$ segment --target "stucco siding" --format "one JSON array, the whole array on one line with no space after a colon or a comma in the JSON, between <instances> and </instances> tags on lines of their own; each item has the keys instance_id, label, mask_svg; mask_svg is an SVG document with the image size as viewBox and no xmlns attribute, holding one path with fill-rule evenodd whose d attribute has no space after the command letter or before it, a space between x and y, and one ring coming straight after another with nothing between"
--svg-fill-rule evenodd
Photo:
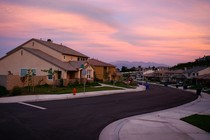
<instances>
[{"instance_id":1,"label":"stucco siding","mask_svg":"<svg viewBox=\"0 0 210 140\"><path fill-rule=\"evenodd\" d=\"M46 46L41 44L38 42L32 40L32 41L29 42L22 46L25 47L34 49L38 49L49 54L50 55L62 61L63 61L63 54L60 53Z\"/></svg>"},{"instance_id":2,"label":"stucco siding","mask_svg":"<svg viewBox=\"0 0 210 140\"><path fill-rule=\"evenodd\" d=\"M62 78L66 78L66 76L65 71L55 66L50 63L49 63L38 57L22 49L20 49L20 50L6 57L0 61L0 75L8 75L8 71L9 71L14 75L20 75L20 72L21 68L30 69L36 69L36 75L43 76L43 75L47 75L47 73L40 70L47 70L50 68L52 68L54 70L58 70L62 71L63 76L65 77Z\"/></svg>"},{"instance_id":3,"label":"stucco siding","mask_svg":"<svg viewBox=\"0 0 210 140\"><path fill-rule=\"evenodd\" d=\"M63 54L63 59L61 60L67 62L70 61L78 61L78 57L69 55L64 55ZM64 57L64 56L65 56L65 60Z\"/></svg>"},{"instance_id":4,"label":"stucco siding","mask_svg":"<svg viewBox=\"0 0 210 140\"><path fill-rule=\"evenodd\" d=\"M102 67L96 67L94 68L96 77L97 78L99 79L102 80L104 79L104 68Z\"/></svg>"}]
</instances>

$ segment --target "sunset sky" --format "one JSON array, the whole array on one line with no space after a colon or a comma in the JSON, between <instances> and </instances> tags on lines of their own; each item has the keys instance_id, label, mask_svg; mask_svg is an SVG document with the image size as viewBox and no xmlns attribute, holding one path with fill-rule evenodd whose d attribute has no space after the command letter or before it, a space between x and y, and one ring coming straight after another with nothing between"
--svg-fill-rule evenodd
<instances>
[{"instance_id":1,"label":"sunset sky","mask_svg":"<svg viewBox=\"0 0 210 140\"><path fill-rule=\"evenodd\" d=\"M7 52L32 38L47 40L48 38L52 39L55 43L63 44L87 55L92 58L96 58L106 62L110 62L118 60L137 61L153 62L166 64L171 66L179 63L191 61L199 57L206 55L210 55L210 0L144 0L58 0L0 0L0 57L4 56Z\"/></svg>"}]
</instances>

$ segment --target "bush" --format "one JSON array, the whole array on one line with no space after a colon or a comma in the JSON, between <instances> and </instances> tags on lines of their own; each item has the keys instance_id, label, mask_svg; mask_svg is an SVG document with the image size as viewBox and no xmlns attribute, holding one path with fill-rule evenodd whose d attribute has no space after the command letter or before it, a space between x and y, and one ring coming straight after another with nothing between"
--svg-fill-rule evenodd
<instances>
[{"instance_id":1,"label":"bush","mask_svg":"<svg viewBox=\"0 0 210 140\"><path fill-rule=\"evenodd\" d=\"M16 95L20 95L22 93L22 89L20 87L16 86L17 87L14 87L11 93L11 95L16 96Z\"/></svg>"},{"instance_id":2,"label":"bush","mask_svg":"<svg viewBox=\"0 0 210 140\"><path fill-rule=\"evenodd\" d=\"M8 94L8 92L6 88L2 86L0 86L0 96L3 96Z\"/></svg>"},{"instance_id":3,"label":"bush","mask_svg":"<svg viewBox=\"0 0 210 140\"><path fill-rule=\"evenodd\" d=\"M86 85L89 86L99 86L101 85L97 82L87 82Z\"/></svg>"},{"instance_id":4,"label":"bush","mask_svg":"<svg viewBox=\"0 0 210 140\"><path fill-rule=\"evenodd\" d=\"M79 81L77 79L74 83L70 83L69 82L68 87L72 88L77 87L83 87L84 84L83 83L79 83Z\"/></svg>"},{"instance_id":5,"label":"bush","mask_svg":"<svg viewBox=\"0 0 210 140\"><path fill-rule=\"evenodd\" d=\"M42 85L38 85L34 87L41 88L47 88L52 87L46 83Z\"/></svg>"}]
</instances>

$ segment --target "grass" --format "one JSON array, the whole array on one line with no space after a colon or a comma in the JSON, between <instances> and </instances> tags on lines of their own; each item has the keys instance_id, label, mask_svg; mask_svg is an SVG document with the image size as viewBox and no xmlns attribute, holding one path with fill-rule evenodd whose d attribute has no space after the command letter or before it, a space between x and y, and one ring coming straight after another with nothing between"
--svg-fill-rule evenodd
<instances>
[{"instance_id":1,"label":"grass","mask_svg":"<svg viewBox=\"0 0 210 140\"><path fill-rule=\"evenodd\" d=\"M186 122L202 129L208 132L210 132L210 115L201 115L196 114L183 118L180 119L184 121Z\"/></svg>"},{"instance_id":2,"label":"grass","mask_svg":"<svg viewBox=\"0 0 210 140\"><path fill-rule=\"evenodd\" d=\"M105 84L112 85L124 88L134 88L135 89L137 85L136 83L135 83L128 85L122 82L117 82L114 84L111 82L105 82Z\"/></svg>"},{"instance_id":3,"label":"grass","mask_svg":"<svg viewBox=\"0 0 210 140\"><path fill-rule=\"evenodd\" d=\"M50 86L48 87L35 87L34 89L34 93L32 88L30 89L31 93L30 91L29 93L29 88L23 88L22 93L22 95L37 94L59 94L72 93L73 91L73 87L54 87ZM106 87L94 87L90 86L92 87L85 87L85 92L97 91L112 90L118 90L122 88ZM84 92L84 87L76 87L77 93Z\"/></svg>"}]
</instances>

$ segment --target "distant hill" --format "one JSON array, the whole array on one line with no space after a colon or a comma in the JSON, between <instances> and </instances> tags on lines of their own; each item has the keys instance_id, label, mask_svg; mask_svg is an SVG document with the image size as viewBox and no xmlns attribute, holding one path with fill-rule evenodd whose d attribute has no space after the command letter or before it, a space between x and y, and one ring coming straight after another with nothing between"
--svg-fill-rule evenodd
<instances>
[{"instance_id":1,"label":"distant hill","mask_svg":"<svg viewBox=\"0 0 210 140\"><path fill-rule=\"evenodd\" d=\"M114 65L118 68L121 69L123 65L124 66L130 68L135 67L142 66L140 67L145 67L145 68L150 66L151 67L155 66L156 67L161 67L159 66L163 67L161 66L166 67L170 67L168 65L151 62L134 61L132 62L126 61L116 61L114 62L109 62Z\"/></svg>"},{"instance_id":2,"label":"distant hill","mask_svg":"<svg viewBox=\"0 0 210 140\"><path fill-rule=\"evenodd\" d=\"M170 68L173 69L181 69L190 68L198 66L204 66L209 67L210 65L210 56L204 56L204 57L196 59L194 62L190 62L182 63L176 65Z\"/></svg>"},{"instance_id":3,"label":"distant hill","mask_svg":"<svg viewBox=\"0 0 210 140\"><path fill-rule=\"evenodd\" d=\"M204 66L209 67L210 65L210 60L205 60L207 61L200 61L190 62L178 64L170 68L173 69L183 69L188 68L188 69L193 67L200 66Z\"/></svg>"}]
</instances>

